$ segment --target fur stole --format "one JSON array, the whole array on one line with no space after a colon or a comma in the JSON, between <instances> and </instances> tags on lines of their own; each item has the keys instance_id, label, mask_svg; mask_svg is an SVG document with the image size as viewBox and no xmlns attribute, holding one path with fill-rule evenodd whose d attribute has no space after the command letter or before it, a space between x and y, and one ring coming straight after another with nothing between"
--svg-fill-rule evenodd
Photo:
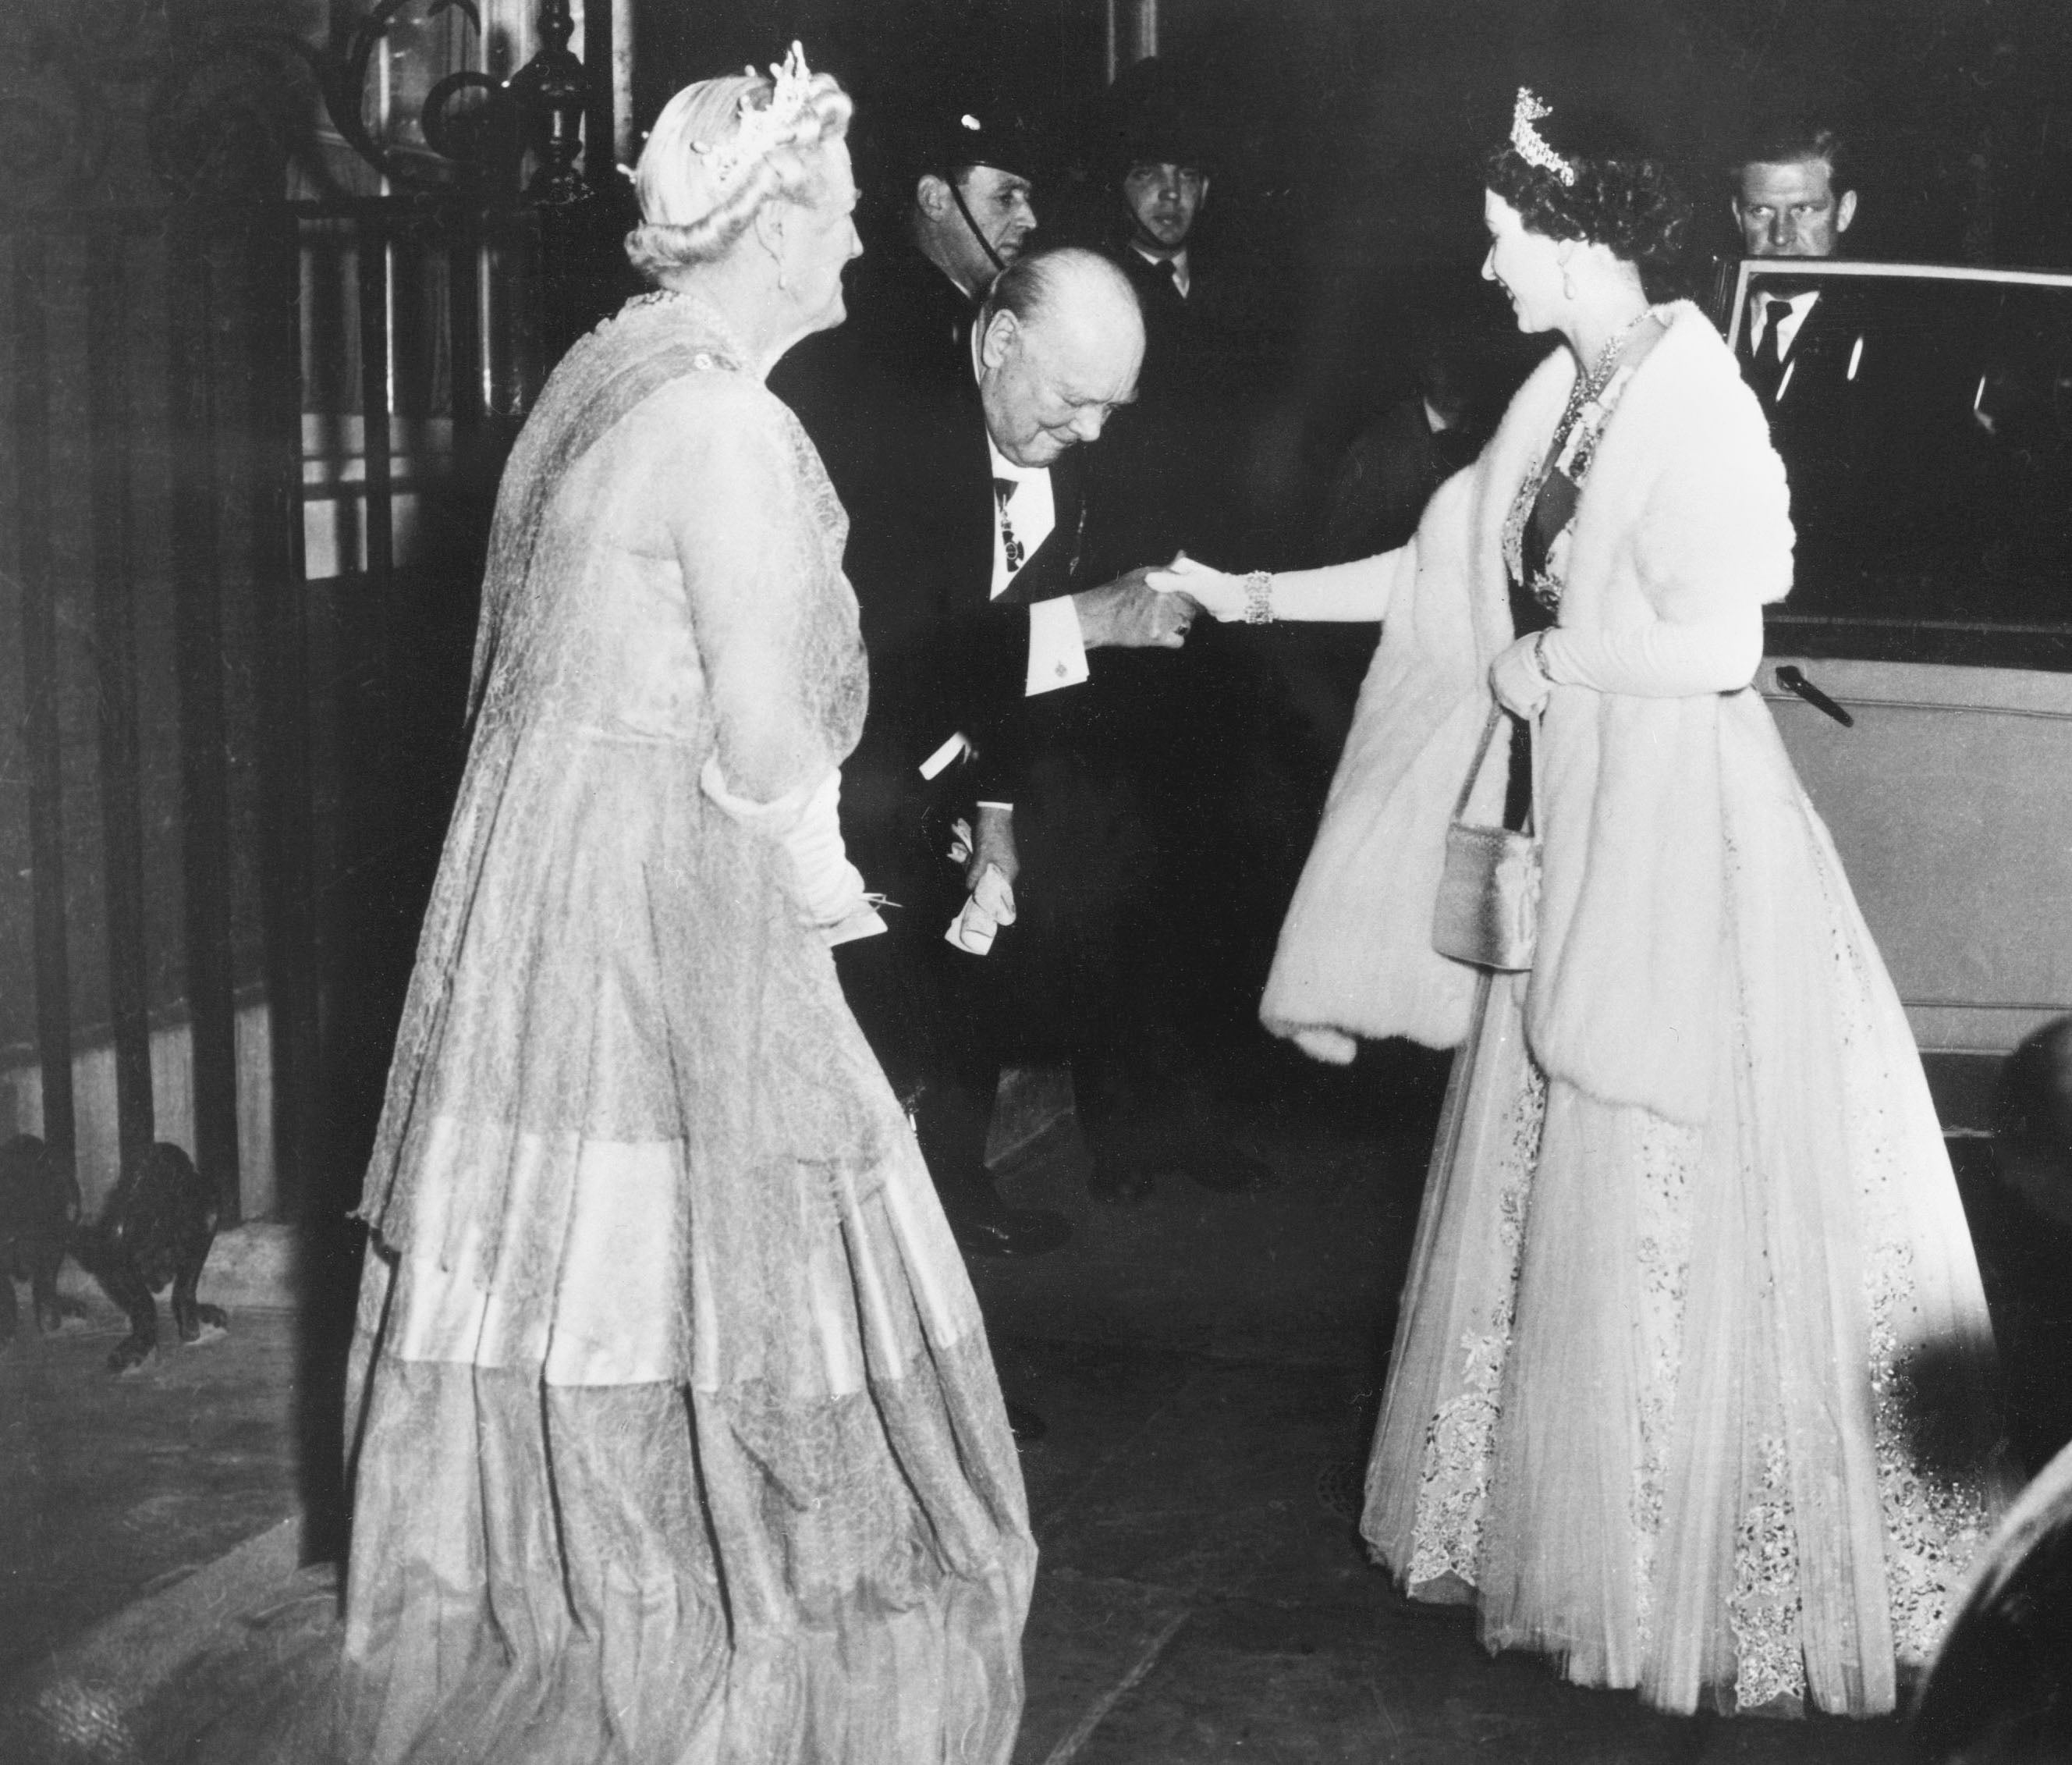
<instances>
[{"instance_id":1,"label":"fur stole","mask_svg":"<svg viewBox=\"0 0 2072 1765\"><path fill-rule=\"evenodd\" d=\"M1487 665L1511 636L1500 532L1512 497L1543 455L1573 380L1572 357L1558 350L1527 381L1479 461L1435 494L1412 545L1376 564L1395 571L1388 615L1310 858L1288 915L1260 1013L1268 1026L1326 1058L1350 1059L1353 1037L1408 1036L1434 1047L1454 1045L1466 1035L1476 972L1433 952L1429 936L1448 821L1489 706ZM1694 1123L1707 1114L1725 935L1720 719L1768 717L1753 693L1651 698L1557 687L1543 724L1539 824L1545 846L1540 956L1527 999L1528 1034L1544 1069L1600 1098ZM1579 629L1624 630L1655 619L1690 619L1734 599L1778 599L1789 589L1790 538L1784 479L1761 413L1719 336L1696 308L1679 302L1608 424L1577 513L1561 623ZM1502 802L1501 767L1492 760L1470 803L1471 818L1494 821Z\"/></svg>"}]
</instances>

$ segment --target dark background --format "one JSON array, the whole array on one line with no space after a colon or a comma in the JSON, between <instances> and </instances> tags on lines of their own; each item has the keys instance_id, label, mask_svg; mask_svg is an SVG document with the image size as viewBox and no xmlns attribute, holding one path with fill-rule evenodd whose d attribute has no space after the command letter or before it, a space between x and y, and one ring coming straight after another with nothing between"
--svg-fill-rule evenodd
<instances>
[{"instance_id":1,"label":"dark background","mask_svg":"<svg viewBox=\"0 0 2072 1765\"><path fill-rule=\"evenodd\" d=\"M1690 281L1734 246L1723 162L1737 130L1759 108L1813 107L1852 140L1863 207L1847 245L1855 255L2072 266L2072 6L2041 0L1167 0L1157 8L1157 50L1193 78L1215 163L1198 249L1248 294L1242 418L1250 535L1237 567L1309 562L1324 491L1349 437L1403 394L1433 328L1464 324L1515 349L1508 310L1481 281L1479 154L1504 135L1516 84L1528 82L1558 105L1618 107L1658 138L1697 203ZM323 1115L324 1158L353 1182L462 739L462 702L489 501L524 397L497 398L428 481L418 544L384 583L346 574L290 600L250 553L289 495L253 469L261 407L283 397L314 418L347 419L359 409L350 269L305 273L302 372L261 376L246 338L262 315L233 252L219 275L220 556L212 577L223 599L234 976L240 994L259 981L269 932L261 904L265 775L282 750L261 728L268 693L302 695L308 764L286 787L305 792L324 1006L322 1067L343 1101ZM19 0L0 37L0 421L18 418L16 280L36 215L61 206L125 204L151 210L128 261L130 475L149 1006L175 1013L186 989L168 496L193 456L167 415L171 348L162 225L175 197L147 147L160 75L220 29L334 36L364 9L360 0ZM1106 0L639 0L635 10L635 124L684 82L777 56L793 37L857 94L857 162L878 201L865 219L867 245L887 243L886 128L983 76L1058 125L1065 163L1038 191L1044 237L1097 237L1114 218L1098 120L1110 54ZM68 232L49 247L47 499L26 509L18 470L0 470L0 1051L26 1059L35 1038L18 545L32 516L47 526L58 625L72 1019L82 1040L109 1022L95 720L105 685L91 610L96 553L88 364L109 339L89 335L88 291L110 268L107 249ZM1356 637L1275 635L1291 794L1276 839L1297 859L1359 673ZM242 195L278 200L284 151L306 194L313 159L352 156L295 133L315 112L294 63L231 64L217 55L179 89L188 101L238 80L240 123L218 142ZM580 232L594 318L624 290L625 180L601 175ZM399 315L392 405L398 420L454 418L454 377ZM396 257L397 313L438 305L435 248ZM511 345L529 386L564 331L536 327ZM286 604L302 623L291 677L265 633ZM434 204L391 221L438 248L449 233ZM514 310L539 293L522 264L507 277Z\"/></svg>"},{"instance_id":2,"label":"dark background","mask_svg":"<svg viewBox=\"0 0 2072 1765\"><path fill-rule=\"evenodd\" d=\"M1285 389L1312 440L1339 438L1408 376L1405 303L1495 302L1470 285L1482 250L1478 156L1507 130L1511 93L1523 82L1560 103L1614 106L1642 125L1677 166L1697 208L1693 263L1736 249L1723 162L1737 132L1760 110L1807 108L1842 128L1854 151L1863 201L1847 245L1852 254L2047 266L2072 264L2072 10L2054 0L1168 0L1157 9L1157 50L1197 79L1218 157L1201 240L1271 287L1260 307L1292 371ZM886 113L955 84L959 56L1026 89L1034 109L1059 118L1081 163L1040 192L1039 214L1053 237L1087 231L1105 208L1089 110L1104 81L1105 8L1088 0L1030 0L962 6L906 0L726 0L689 7L656 0L639 15L637 115L648 117L679 84L751 60L762 63L795 36L857 96L857 157L867 179Z\"/></svg>"}]
</instances>

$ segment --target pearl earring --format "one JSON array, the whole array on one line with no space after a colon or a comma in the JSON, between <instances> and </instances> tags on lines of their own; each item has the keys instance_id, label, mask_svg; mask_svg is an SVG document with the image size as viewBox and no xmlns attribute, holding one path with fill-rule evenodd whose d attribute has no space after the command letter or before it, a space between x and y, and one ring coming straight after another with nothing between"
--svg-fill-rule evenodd
<instances>
[{"instance_id":1,"label":"pearl earring","mask_svg":"<svg viewBox=\"0 0 2072 1765\"><path fill-rule=\"evenodd\" d=\"M1564 297L1572 301L1577 298L1577 290L1572 277L1565 267L1563 271L1562 283Z\"/></svg>"}]
</instances>

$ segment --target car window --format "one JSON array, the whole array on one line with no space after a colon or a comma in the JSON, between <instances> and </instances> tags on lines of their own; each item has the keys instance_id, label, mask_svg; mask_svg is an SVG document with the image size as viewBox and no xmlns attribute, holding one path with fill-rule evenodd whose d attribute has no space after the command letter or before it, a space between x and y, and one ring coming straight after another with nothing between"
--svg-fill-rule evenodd
<instances>
[{"instance_id":1,"label":"car window","mask_svg":"<svg viewBox=\"0 0 2072 1765\"><path fill-rule=\"evenodd\" d=\"M1794 592L1772 615L1772 649L2072 669L2072 278L1939 271L1924 266L1816 266L1775 260L1745 265L1727 328L1743 354L1758 312L1790 327L1781 375L1758 356L1746 372L1770 376L1772 435L1790 478L1797 538Z\"/></svg>"}]
</instances>

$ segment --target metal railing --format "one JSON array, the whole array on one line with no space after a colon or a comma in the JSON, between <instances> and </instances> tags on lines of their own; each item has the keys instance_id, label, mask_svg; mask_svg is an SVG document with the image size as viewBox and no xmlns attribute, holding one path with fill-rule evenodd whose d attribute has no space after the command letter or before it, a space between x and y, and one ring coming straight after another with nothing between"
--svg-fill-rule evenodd
<instances>
[{"instance_id":1,"label":"metal railing","mask_svg":"<svg viewBox=\"0 0 2072 1765\"><path fill-rule=\"evenodd\" d=\"M253 31L185 45L151 96L148 113L164 202L0 208L0 418L8 438L0 557L18 603L20 832L27 862L23 981L34 990L32 1080L44 1139L71 1165L94 1142L88 1201L175 1123L236 1218L242 1210L295 1216L345 1182L378 1080L382 1000L355 1007L368 877L385 876L380 915L409 917L408 874L444 805L429 800L400 828L395 801L437 798L442 766L411 743L432 725L456 751L459 719L450 664L428 695L427 623L442 628L446 661L464 642L497 466L532 389L606 295L590 261L599 204L576 168L584 121L608 144L610 116L572 53L565 0L541 7L540 56L508 82L450 76L425 101L424 135L446 161L396 155L361 125L357 84L385 31L413 0L383 0L347 42L329 51ZM220 72L278 73L285 59L305 67L341 137L380 172L392 194L289 202L278 178L225 194L195 169L237 159L212 147L209 117L280 124L279 106ZM305 524L314 502L348 509L352 545L327 579L310 580ZM357 443L329 461L307 459L313 429ZM274 138L282 166L302 150Z\"/></svg>"}]
</instances>

